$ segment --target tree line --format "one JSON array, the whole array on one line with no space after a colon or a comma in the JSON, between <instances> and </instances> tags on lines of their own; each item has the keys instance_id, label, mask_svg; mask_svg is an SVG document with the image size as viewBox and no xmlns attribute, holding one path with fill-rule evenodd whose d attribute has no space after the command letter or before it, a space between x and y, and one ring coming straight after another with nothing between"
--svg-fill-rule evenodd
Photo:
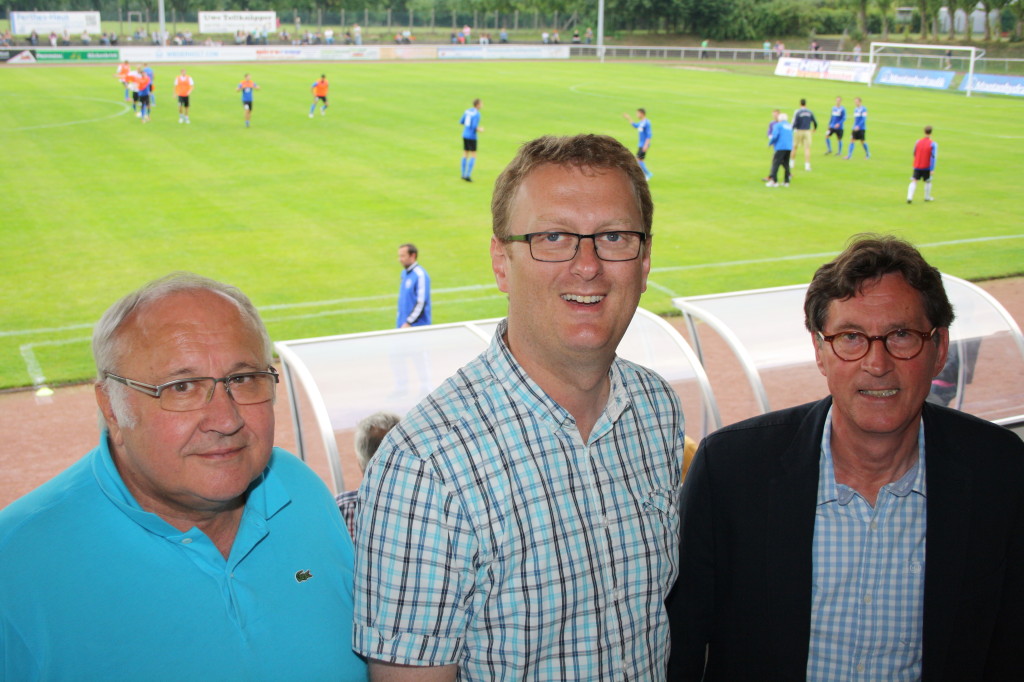
<instances>
[{"instance_id":1,"label":"tree line","mask_svg":"<svg viewBox=\"0 0 1024 682\"><path fill-rule=\"evenodd\" d=\"M978 0L911 0L917 7L910 24L897 25L895 0L605 0L605 24L608 31L640 30L694 35L713 40L761 40L775 37L848 34L857 41L870 34L887 36L894 32L912 32L924 40L939 38L939 9L972 11ZM351 18L358 13L391 11L399 16L471 16L497 13L501 16L540 14L549 17L574 18L577 25L597 26L597 1L589 0L166 0L165 7L183 18L201 11L276 11L283 23L296 12L307 18L325 15L338 18L343 10ZM41 6L39 0L6 0L7 11L100 11L107 20L134 10L156 15L158 0L50 0ZM1024 0L984 0L983 6L997 13L995 21L986 22L985 41L1004 30L1003 17L1014 27L1015 38L1019 40L1024 22ZM955 37L950 26L948 38Z\"/></svg>"}]
</instances>

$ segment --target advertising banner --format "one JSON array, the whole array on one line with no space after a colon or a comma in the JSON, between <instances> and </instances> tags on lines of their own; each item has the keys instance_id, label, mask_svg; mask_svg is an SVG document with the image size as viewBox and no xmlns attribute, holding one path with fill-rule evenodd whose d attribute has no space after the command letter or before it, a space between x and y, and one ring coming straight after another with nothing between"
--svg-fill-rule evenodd
<instances>
[{"instance_id":1,"label":"advertising banner","mask_svg":"<svg viewBox=\"0 0 1024 682\"><path fill-rule=\"evenodd\" d=\"M879 71L878 76L875 81L876 84L897 85L911 87L934 89L949 89L955 73L951 71L945 71L887 67L882 67Z\"/></svg>"},{"instance_id":2,"label":"advertising banner","mask_svg":"<svg viewBox=\"0 0 1024 682\"><path fill-rule=\"evenodd\" d=\"M972 92L977 92L1024 97L1024 78L1015 76L984 74L975 74L972 81L971 76L965 76L958 87L959 91L966 91L970 79Z\"/></svg>"},{"instance_id":3,"label":"advertising banner","mask_svg":"<svg viewBox=\"0 0 1024 682\"><path fill-rule=\"evenodd\" d=\"M100 62L116 62L119 58L119 52L118 48L100 49L37 49L32 50L36 61L41 63L54 62L75 62L79 61Z\"/></svg>"},{"instance_id":4,"label":"advertising banner","mask_svg":"<svg viewBox=\"0 0 1024 682\"><path fill-rule=\"evenodd\" d=\"M873 75L876 65L871 63L863 62L853 62L816 59L803 59L784 57L779 59L776 65L775 75L790 77L824 79L869 84Z\"/></svg>"},{"instance_id":5,"label":"advertising banner","mask_svg":"<svg viewBox=\"0 0 1024 682\"><path fill-rule=\"evenodd\" d=\"M206 34L216 34L235 33L240 30L250 32L262 29L272 32L277 31L277 19L275 11L212 12L208 11L199 11L199 32Z\"/></svg>"},{"instance_id":6,"label":"advertising banner","mask_svg":"<svg viewBox=\"0 0 1024 682\"><path fill-rule=\"evenodd\" d=\"M91 11L87 12L58 11L54 12L10 12L10 29L13 35L30 35L33 30L41 36L55 30L60 35L66 29L71 33L76 35L87 29L90 33L99 33L101 29L100 12Z\"/></svg>"},{"instance_id":7,"label":"advertising banner","mask_svg":"<svg viewBox=\"0 0 1024 682\"><path fill-rule=\"evenodd\" d=\"M59 63L80 62L119 62L119 50L115 48L101 48L97 49L79 48L46 48L16 49L6 48L0 50L0 62L8 64Z\"/></svg>"},{"instance_id":8,"label":"advertising banner","mask_svg":"<svg viewBox=\"0 0 1024 682\"><path fill-rule=\"evenodd\" d=\"M506 59L568 59L570 55L570 45L553 45L520 46L504 45L480 45L468 46L438 47L437 52L437 59L456 59L483 60Z\"/></svg>"},{"instance_id":9,"label":"advertising banner","mask_svg":"<svg viewBox=\"0 0 1024 682\"><path fill-rule=\"evenodd\" d=\"M9 64L31 64L36 63L35 57L32 50L6 49L0 49L0 61Z\"/></svg>"}]
</instances>

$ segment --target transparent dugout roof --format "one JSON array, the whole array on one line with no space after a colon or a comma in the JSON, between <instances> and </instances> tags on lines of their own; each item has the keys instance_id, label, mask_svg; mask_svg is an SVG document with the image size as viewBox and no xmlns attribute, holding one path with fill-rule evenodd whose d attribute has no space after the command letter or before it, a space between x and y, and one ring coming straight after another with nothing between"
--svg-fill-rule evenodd
<instances>
[{"instance_id":1,"label":"transparent dugout roof","mask_svg":"<svg viewBox=\"0 0 1024 682\"><path fill-rule=\"evenodd\" d=\"M389 411L402 416L459 369L487 348L501 318L467 322L279 342L274 345L281 359L296 435L298 454L307 461L321 451L326 456L335 493L346 489L345 480L359 477L352 444L353 430L360 420L378 411ZM687 434L697 439L720 425L717 405L697 356L678 332L658 316L639 308L618 349L620 356L657 371L669 381L680 396L687 422Z\"/></svg>"},{"instance_id":2,"label":"transparent dugout roof","mask_svg":"<svg viewBox=\"0 0 1024 682\"><path fill-rule=\"evenodd\" d=\"M816 366L812 338L803 323L803 303L807 285L794 286L672 299L683 313L690 340L708 373L726 423L827 396L827 386ZM965 280L943 274L944 285L956 312L956 319L950 330L950 351L945 370L935 379L929 399L1012 427L1024 424L1024 340L1020 329L1002 305L981 288Z\"/></svg>"}]
</instances>

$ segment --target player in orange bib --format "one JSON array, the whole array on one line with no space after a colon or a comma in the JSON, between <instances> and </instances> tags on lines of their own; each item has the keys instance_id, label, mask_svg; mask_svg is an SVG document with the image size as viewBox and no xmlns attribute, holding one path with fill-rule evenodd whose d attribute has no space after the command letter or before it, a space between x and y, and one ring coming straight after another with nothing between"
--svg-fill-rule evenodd
<instances>
[{"instance_id":1,"label":"player in orange bib","mask_svg":"<svg viewBox=\"0 0 1024 682\"><path fill-rule=\"evenodd\" d=\"M177 95L179 107L179 123L190 123L189 115L190 95L194 87L194 82L192 78L186 74L186 69L182 68L180 74L175 80L174 84L175 94Z\"/></svg>"},{"instance_id":2,"label":"player in orange bib","mask_svg":"<svg viewBox=\"0 0 1024 682\"><path fill-rule=\"evenodd\" d=\"M132 109L136 114L137 117L141 117L141 113L138 111L139 97L138 91L140 79L140 70L130 70L125 77L125 84L127 91L131 93L132 105Z\"/></svg>"},{"instance_id":3,"label":"player in orange bib","mask_svg":"<svg viewBox=\"0 0 1024 682\"><path fill-rule=\"evenodd\" d=\"M126 60L118 65L117 70L116 77L122 84L124 88L124 99L126 103L131 100L131 92L128 86L128 76L131 71L131 68L128 60Z\"/></svg>"},{"instance_id":4,"label":"player in orange bib","mask_svg":"<svg viewBox=\"0 0 1024 682\"><path fill-rule=\"evenodd\" d=\"M316 106L318 101L322 102L321 115L325 115L328 104L327 97L329 85L325 75L322 74L319 80L313 83L312 88L313 98L308 117L313 118Z\"/></svg>"}]
</instances>

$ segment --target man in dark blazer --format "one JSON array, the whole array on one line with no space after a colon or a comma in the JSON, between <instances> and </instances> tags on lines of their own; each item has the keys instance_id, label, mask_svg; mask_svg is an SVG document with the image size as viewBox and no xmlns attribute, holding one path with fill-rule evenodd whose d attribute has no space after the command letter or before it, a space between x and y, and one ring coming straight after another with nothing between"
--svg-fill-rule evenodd
<instances>
[{"instance_id":1,"label":"man in dark blazer","mask_svg":"<svg viewBox=\"0 0 1024 682\"><path fill-rule=\"evenodd\" d=\"M683 489L679 578L667 602L673 631L669 680L1010 680L1024 675L1024 441L1008 430L959 412L925 403L931 380L944 366L953 312L938 274L912 245L893 237L859 236L837 259L818 270L805 299L806 324L831 395L822 401L760 416L720 430L704 439Z\"/></svg>"}]
</instances>

